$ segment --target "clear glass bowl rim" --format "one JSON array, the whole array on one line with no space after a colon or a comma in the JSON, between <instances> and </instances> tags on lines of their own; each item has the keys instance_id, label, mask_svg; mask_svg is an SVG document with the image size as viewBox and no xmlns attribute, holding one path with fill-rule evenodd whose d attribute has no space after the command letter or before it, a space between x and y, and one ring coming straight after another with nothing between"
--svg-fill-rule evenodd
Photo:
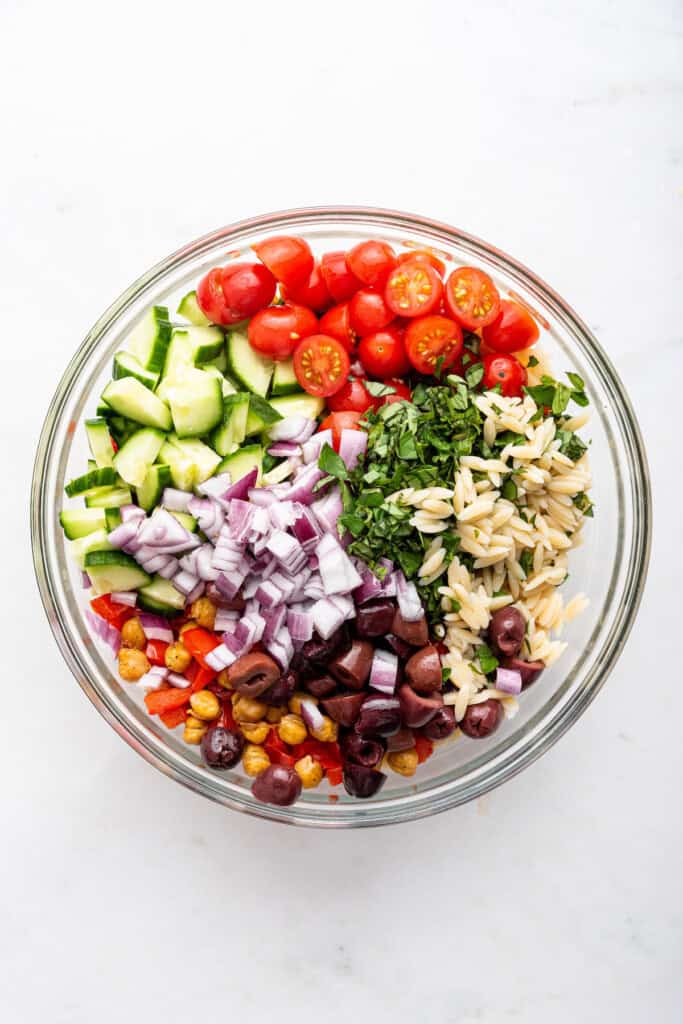
<instances>
[{"instance_id":1,"label":"clear glass bowl rim","mask_svg":"<svg viewBox=\"0 0 683 1024\"><path fill-rule=\"evenodd\" d=\"M31 494L31 535L34 565L41 599L58 646L76 680L101 714L128 744L163 773L195 791L229 807L267 819L306 826L359 827L400 823L440 812L476 798L512 777L550 748L581 715L600 690L619 657L633 625L644 590L650 553L652 524L650 482L643 440L629 399L612 364L589 328L556 292L528 268L494 246L449 225L419 216L380 208L345 206L324 206L280 211L233 223L190 242L144 273L107 309L86 336L64 372L49 407L37 447ZM523 737L500 754L479 765L464 778L456 778L434 789L384 803L360 802L339 805L338 813L297 812L296 808L280 808L226 795L172 750L151 741L149 735L119 717L105 699L106 684L91 678L59 610L60 558L45 545L45 516L49 514L50 490L41 486L51 454L51 438L64 406L77 385L81 369L111 325L133 304L139 295L161 281L171 271L217 246L245 233L291 233L307 225L337 225L380 227L384 224L403 231L428 231L436 238L498 263L501 269L533 288L564 326L580 340L610 390L628 463L627 492L634 521L630 549L631 563L611 629L599 653L571 699L526 741Z\"/></svg>"}]
</instances>

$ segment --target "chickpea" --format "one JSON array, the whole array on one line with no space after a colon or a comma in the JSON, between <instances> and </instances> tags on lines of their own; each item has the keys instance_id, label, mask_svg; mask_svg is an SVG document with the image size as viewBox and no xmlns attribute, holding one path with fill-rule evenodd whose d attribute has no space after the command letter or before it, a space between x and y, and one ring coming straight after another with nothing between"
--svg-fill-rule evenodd
<instances>
[{"instance_id":1,"label":"chickpea","mask_svg":"<svg viewBox=\"0 0 683 1024\"><path fill-rule=\"evenodd\" d=\"M258 700L237 694L233 699L233 714L237 722L242 723L242 722L255 723L262 721L267 711L267 705Z\"/></svg>"},{"instance_id":2,"label":"chickpea","mask_svg":"<svg viewBox=\"0 0 683 1024\"><path fill-rule=\"evenodd\" d=\"M323 722L318 730L311 730L312 735L318 740L322 742L335 742L338 737L338 724L327 716L323 716Z\"/></svg>"},{"instance_id":3,"label":"chickpea","mask_svg":"<svg viewBox=\"0 0 683 1024\"><path fill-rule=\"evenodd\" d=\"M192 658L189 652L180 641L168 645L164 655L165 664L168 669L177 673L183 673L190 665Z\"/></svg>"},{"instance_id":4,"label":"chickpea","mask_svg":"<svg viewBox=\"0 0 683 1024\"><path fill-rule=\"evenodd\" d=\"M303 788L314 788L320 784L323 776L323 770L319 763L314 760L310 755L306 755L295 763L294 768L301 781Z\"/></svg>"},{"instance_id":5,"label":"chickpea","mask_svg":"<svg viewBox=\"0 0 683 1024\"><path fill-rule=\"evenodd\" d=\"M266 722L253 723L243 722L240 726L242 732L247 741L253 744L263 744L265 741L270 731L270 725Z\"/></svg>"},{"instance_id":6,"label":"chickpea","mask_svg":"<svg viewBox=\"0 0 683 1024\"><path fill-rule=\"evenodd\" d=\"M415 774L418 764L418 754L414 747L403 751L395 751L388 754L386 760L390 768L395 772L404 776L411 776Z\"/></svg>"},{"instance_id":7,"label":"chickpea","mask_svg":"<svg viewBox=\"0 0 683 1024\"><path fill-rule=\"evenodd\" d=\"M301 700L304 699L317 705L318 703L318 699L305 692L296 691L290 699L288 705L291 712L297 715L301 715Z\"/></svg>"},{"instance_id":8,"label":"chickpea","mask_svg":"<svg viewBox=\"0 0 683 1024\"><path fill-rule=\"evenodd\" d=\"M190 698L190 705L195 716L204 721L212 721L220 715L221 709L220 702L214 693L205 689L192 694Z\"/></svg>"},{"instance_id":9,"label":"chickpea","mask_svg":"<svg viewBox=\"0 0 683 1024\"><path fill-rule=\"evenodd\" d=\"M193 620L189 620L179 628L179 636L182 636L184 632L194 629L198 628L198 623Z\"/></svg>"},{"instance_id":10,"label":"chickpea","mask_svg":"<svg viewBox=\"0 0 683 1024\"><path fill-rule=\"evenodd\" d=\"M186 743L194 745L198 745L208 729L208 723L188 713L184 729L183 738Z\"/></svg>"},{"instance_id":11,"label":"chickpea","mask_svg":"<svg viewBox=\"0 0 683 1024\"><path fill-rule=\"evenodd\" d=\"M270 759L264 749L260 746L253 744L247 744L243 753L242 762L245 771L247 775L254 777L258 775L270 766Z\"/></svg>"},{"instance_id":12,"label":"chickpea","mask_svg":"<svg viewBox=\"0 0 683 1024\"><path fill-rule=\"evenodd\" d=\"M121 630L121 642L123 647L139 650L145 650L147 639L139 619L136 615L125 622Z\"/></svg>"},{"instance_id":13,"label":"chickpea","mask_svg":"<svg viewBox=\"0 0 683 1024\"><path fill-rule=\"evenodd\" d=\"M217 608L208 597L201 597L192 604L190 610L193 617L199 626L206 629L213 630L214 628Z\"/></svg>"},{"instance_id":14,"label":"chickpea","mask_svg":"<svg viewBox=\"0 0 683 1024\"><path fill-rule=\"evenodd\" d=\"M287 712L287 707L273 707L269 706L266 715L266 721L272 724L278 724Z\"/></svg>"},{"instance_id":15,"label":"chickpea","mask_svg":"<svg viewBox=\"0 0 683 1024\"><path fill-rule=\"evenodd\" d=\"M119 674L123 680L133 682L138 680L150 670L150 663L143 652L132 648L126 648L122 647L119 652L118 659Z\"/></svg>"},{"instance_id":16,"label":"chickpea","mask_svg":"<svg viewBox=\"0 0 683 1024\"><path fill-rule=\"evenodd\" d=\"M298 715L290 713L284 716L277 727L277 731L279 736L282 741L291 745L295 745L302 742L306 739L308 734L306 726L302 718Z\"/></svg>"},{"instance_id":17,"label":"chickpea","mask_svg":"<svg viewBox=\"0 0 683 1024\"><path fill-rule=\"evenodd\" d=\"M232 686L230 682L228 671L227 669L223 669L217 676L216 681L220 686L228 690L232 690Z\"/></svg>"}]
</instances>

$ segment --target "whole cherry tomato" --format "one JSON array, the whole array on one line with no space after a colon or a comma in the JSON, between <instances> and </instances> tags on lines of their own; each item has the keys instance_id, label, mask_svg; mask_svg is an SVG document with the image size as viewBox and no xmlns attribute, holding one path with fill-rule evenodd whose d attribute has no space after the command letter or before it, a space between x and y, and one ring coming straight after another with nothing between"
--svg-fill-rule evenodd
<instances>
[{"instance_id":1,"label":"whole cherry tomato","mask_svg":"<svg viewBox=\"0 0 683 1024\"><path fill-rule=\"evenodd\" d=\"M501 393L507 397L521 397L523 387L526 383L527 377L526 370L514 356L506 354L492 354L484 357L483 363L484 367L483 386L486 390L500 385Z\"/></svg>"},{"instance_id":2,"label":"whole cherry tomato","mask_svg":"<svg viewBox=\"0 0 683 1024\"><path fill-rule=\"evenodd\" d=\"M370 376L382 378L403 376L410 371L411 365L406 353L402 330L392 325L364 337L360 342L358 352L362 365Z\"/></svg>"},{"instance_id":3,"label":"whole cherry tomato","mask_svg":"<svg viewBox=\"0 0 683 1024\"><path fill-rule=\"evenodd\" d=\"M394 314L385 301L382 295L378 292L364 287L355 293L349 304L349 318L352 329L361 337L365 336L381 329L389 324L394 318Z\"/></svg>"},{"instance_id":4,"label":"whole cherry tomato","mask_svg":"<svg viewBox=\"0 0 683 1024\"><path fill-rule=\"evenodd\" d=\"M261 309L269 305L275 295L276 281L272 274L263 264L238 262L229 265L222 270L221 285L224 298L230 312L241 320L252 316Z\"/></svg>"},{"instance_id":5,"label":"whole cherry tomato","mask_svg":"<svg viewBox=\"0 0 683 1024\"><path fill-rule=\"evenodd\" d=\"M454 365L460 357L463 347L462 330L457 322L441 315L432 315L414 319L406 330L405 344L408 357L413 367L423 374L435 374L439 369L442 374ZM439 359L441 363L437 366Z\"/></svg>"},{"instance_id":6,"label":"whole cherry tomato","mask_svg":"<svg viewBox=\"0 0 683 1024\"><path fill-rule=\"evenodd\" d=\"M500 296L490 276L475 267L459 267L452 272L446 283L445 302L449 315L460 323L463 328L473 331L487 326L495 321L500 311Z\"/></svg>"},{"instance_id":7,"label":"whole cherry tomato","mask_svg":"<svg viewBox=\"0 0 683 1024\"><path fill-rule=\"evenodd\" d=\"M321 272L320 265L316 263L308 281L294 290L283 286L283 297L296 303L307 307L319 314L329 309L333 301Z\"/></svg>"},{"instance_id":8,"label":"whole cherry tomato","mask_svg":"<svg viewBox=\"0 0 683 1024\"><path fill-rule=\"evenodd\" d=\"M303 338L315 333L318 329L318 321L314 313L305 307L289 303L283 305L266 307L254 315L249 324L248 336L251 346L261 354L277 361L289 358Z\"/></svg>"},{"instance_id":9,"label":"whole cherry tomato","mask_svg":"<svg viewBox=\"0 0 683 1024\"><path fill-rule=\"evenodd\" d=\"M336 251L322 255L321 261L321 273L330 294L335 302L340 303L344 302L351 298L363 283L351 272L346 261L346 253L342 251Z\"/></svg>"},{"instance_id":10,"label":"whole cherry tomato","mask_svg":"<svg viewBox=\"0 0 683 1024\"><path fill-rule=\"evenodd\" d=\"M322 397L328 397L334 394L344 386L350 370L350 361L347 351L337 339L321 334L313 334L300 342L294 353L294 370L298 381L302 388L310 394Z\"/></svg>"},{"instance_id":11,"label":"whole cherry tomato","mask_svg":"<svg viewBox=\"0 0 683 1024\"><path fill-rule=\"evenodd\" d=\"M310 277L314 268L314 257L308 244L303 238L290 236L274 236L252 246L257 255L270 271L276 279L292 289L303 287Z\"/></svg>"},{"instance_id":12,"label":"whole cherry tomato","mask_svg":"<svg viewBox=\"0 0 683 1024\"><path fill-rule=\"evenodd\" d=\"M347 266L354 275L367 286L380 288L384 285L389 274L397 263L396 255L390 245L384 242L373 240L369 240L357 244L346 255Z\"/></svg>"},{"instance_id":13,"label":"whole cherry tomato","mask_svg":"<svg viewBox=\"0 0 683 1024\"><path fill-rule=\"evenodd\" d=\"M385 297L387 305L396 316L415 317L429 314L439 307L443 293L443 284L437 272L428 262L412 260L398 265L390 274L386 282Z\"/></svg>"},{"instance_id":14,"label":"whole cherry tomato","mask_svg":"<svg viewBox=\"0 0 683 1024\"><path fill-rule=\"evenodd\" d=\"M507 353L519 351L535 344L539 337L539 328L531 315L524 307L517 303L509 300L501 300L499 314L496 320L484 328L482 333L483 339L490 348L498 352Z\"/></svg>"},{"instance_id":15,"label":"whole cherry tomato","mask_svg":"<svg viewBox=\"0 0 683 1024\"><path fill-rule=\"evenodd\" d=\"M328 408L334 412L352 411L362 413L371 408L375 409L382 403L368 392L362 379L354 376L352 380L348 380L338 392L328 398L327 402Z\"/></svg>"},{"instance_id":16,"label":"whole cherry tomato","mask_svg":"<svg viewBox=\"0 0 683 1024\"><path fill-rule=\"evenodd\" d=\"M206 317L213 323L226 326L239 322L242 317L232 312L228 306L222 288L222 278L223 272L222 268L213 268L199 283L196 290L198 305Z\"/></svg>"},{"instance_id":17,"label":"whole cherry tomato","mask_svg":"<svg viewBox=\"0 0 683 1024\"><path fill-rule=\"evenodd\" d=\"M350 354L354 351L358 337L350 323L350 309L348 301L334 306L323 315L320 321L320 332L334 337L342 343Z\"/></svg>"},{"instance_id":18,"label":"whole cherry tomato","mask_svg":"<svg viewBox=\"0 0 683 1024\"><path fill-rule=\"evenodd\" d=\"M320 426L319 431L331 429L333 434L333 446L336 452L340 449L341 435L343 429L358 429L359 422L362 418L363 414L359 412L347 411L341 411L339 412L334 412L324 419Z\"/></svg>"}]
</instances>

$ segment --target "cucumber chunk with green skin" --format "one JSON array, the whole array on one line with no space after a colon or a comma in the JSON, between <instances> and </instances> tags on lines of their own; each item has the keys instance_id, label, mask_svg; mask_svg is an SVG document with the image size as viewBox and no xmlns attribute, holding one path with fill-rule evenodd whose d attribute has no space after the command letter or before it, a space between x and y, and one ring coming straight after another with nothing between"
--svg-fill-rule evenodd
<instances>
[{"instance_id":1,"label":"cucumber chunk with green skin","mask_svg":"<svg viewBox=\"0 0 683 1024\"><path fill-rule=\"evenodd\" d=\"M197 532L198 528L198 524L196 519L188 513L170 510L168 510L173 517L186 529L191 533Z\"/></svg>"},{"instance_id":2,"label":"cucumber chunk with green skin","mask_svg":"<svg viewBox=\"0 0 683 1024\"><path fill-rule=\"evenodd\" d=\"M223 399L223 422L214 432L211 437L211 445L219 455L225 456L235 451L240 445L244 441L249 410L250 398L248 394L243 393L228 396Z\"/></svg>"},{"instance_id":3,"label":"cucumber chunk with green skin","mask_svg":"<svg viewBox=\"0 0 683 1024\"><path fill-rule=\"evenodd\" d=\"M187 370L195 367L199 363L205 363L213 359L219 358L225 354L225 339L222 331L217 327L189 327L185 329L174 329L168 350L162 377L172 380L183 380Z\"/></svg>"},{"instance_id":4,"label":"cucumber chunk with green skin","mask_svg":"<svg viewBox=\"0 0 683 1024\"><path fill-rule=\"evenodd\" d=\"M85 420L85 428L89 446L97 467L102 468L113 466L114 450L108 424L104 417Z\"/></svg>"},{"instance_id":5,"label":"cucumber chunk with green skin","mask_svg":"<svg viewBox=\"0 0 683 1024\"><path fill-rule=\"evenodd\" d=\"M302 389L295 375L293 364L293 359L288 359L280 362L276 362L273 375L271 392L273 396L282 396L291 394L302 393Z\"/></svg>"},{"instance_id":6,"label":"cucumber chunk with green skin","mask_svg":"<svg viewBox=\"0 0 683 1024\"><path fill-rule=\"evenodd\" d=\"M125 351L121 351L116 353L114 357L112 375L115 380L129 376L138 380L146 387L152 390L156 389L159 379L159 373L147 370L139 362L131 353Z\"/></svg>"},{"instance_id":7,"label":"cucumber chunk with green skin","mask_svg":"<svg viewBox=\"0 0 683 1024\"><path fill-rule=\"evenodd\" d=\"M223 396L220 382L213 376L199 369L191 368L186 370L182 378L171 381L167 386L166 393L170 406L175 432L179 438L203 436L209 433L221 421L223 414Z\"/></svg>"},{"instance_id":8,"label":"cucumber chunk with green skin","mask_svg":"<svg viewBox=\"0 0 683 1024\"><path fill-rule=\"evenodd\" d=\"M65 490L68 497L72 497L80 495L87 496L98 489L106 486L110 486L116 483L118 478L116 470L111 467L105 467L92 470L81 476L72 480L66 485Z\"/></svg>"},{"instance_id":9,"label":"cucumber chunk with green skin","mask_svg":"<svg viewBox=\"0 0 683 1024\"><path fill-rule=\"evenodd\" d=\"M126 377L112 382L105 388L102 396L103 400L121 416L125 417L139 424L156 428L165 431L172 430L172 421L170 409L161 399L133 377Z\"/></svg>"},{"instance_id":10,"label":"cucumber chunk with green skin","mask_svg":"<svg viewBox=\"0 0 683 1024\"><path fill-rule=\"evenodd\" d=\"M171 434L162 448L159 457L161 461L169 466L173 483L176 488L186 491L190 491L213 474L220 461L220 457L214 451L201 441L194 439L179 439L176 434Z\"/></svg>"},{"instance_id":11,"label":"cucumber chunk with green skin","mask_svg":"<svg viewBox=\"0 0 683 1024\"><path fill-rule=\"evenodd\" d=\"M150 466L141 485L136 488L136 495L139 506L148 512L155 508L160 502L164 488L171 484L171 472L169 466L164 464Z\"/></svg>"},{"instance_id":12,"label":"cucumber chunk with green skin","mask_svg":"<svg viewBox=\"0 0 683 1024\"><path fill-rule=\"evenodd\" d=\"M227 336L227 347L228 369L230 376L251 392L263 397L267 394L274 371L274 363L263 357L252 348L248 340L246 330L232 329Z\"/></svg>"},{"instance_id":13,"label":"cucumber chunk with green skin","mask_svg":"<svg viewBox=\"0 0 683 1024\"><path fill-rule=\"evenodd\" d=\"M104 511L106 531L111 532L120 525L121 525L122 519L120 508L105 508Z\"/></svg>"},{"instance_id":14,"label":"cucumber chunk with green skin","mask_svg":"<svg viewBox=\"0 0 683 1024\"><path fill-rule=\"evenodd\" d=\"M271 404L261 397L256 395L250 395L249 412L246 427L246 435L250 436L264 432L268 426L283 418L282 416Z\"/></svg>"},{"instance_id":15,"label":"cucumber chunk with green skin","mask_svg":"<svg viewBox=\"0 0 683 1024\"><path fill-rule=\"evenodd\" d=\"M258 484L261 478L262 470L263 450L260 445L248 445L243 447L238 451L224 458L218 466L217 473L229 472L232 485L256 468L258 472L256 484Z\"/></svg>"},{"instance_id":16,"label":"cucumber chunk with green skin","mask_svg":"<svg viewBox=\"0 0 683 1024\"><path fill-rule=\"evenodd\" d=\"M211 368L215 369L221 372L222 375L227 371L227 354L224 348L218 356L213 359L198 364L201 369L207 370ZM237 389L232 387L233 392Z\"/></svg>"},{"instance_id":17,"label":"cucumber chunk with green skin","mask_svg":"<svg viewBox=\"0 0 683 1024\"><path fill-rule=\"evenodd\" d=\"M210 326L211 322L203 313L200 308L197 299L196 291L193 290L185 295L178 306L177 313L186 319L191 323L198 326Z\"/></svg>"},{"instance_id":18,"label":"cucumber chunk with green skin","mask_svg":"<svg viewBox=\"0 0 683 1024\"><path fill-rule=\"evenodd\" d=\"M151 428L140 429L128 439L115 455L114 460L114 467L124 482L136 488L142 487L151 465L155 462L167 436L162 431Z\"/></svg>"},{"instance_id":19,"label":"cucumber chunk with green skin","mask_svg":"<svg viewBox=\"0 0 683 1024\"><path fill-rule=\"evenodd\" d=\"M127 338L126 349L135 357L142 367L155 373L160 373L164 366L167 351L171 338L172 329L169 319L168 307L160 306L153 306L144 316Z\"/></svg>"},{"instance_id":20,"label":"cucumber chunk with green skin","mask_svg":"<svg viewBox=\"0 0 683 1024\"><path fill-rule=\"evenodd\" d=\"M195 364L201 364L220 357L225 351L225 336L220 328L216 326L193 326L187 330L194 355Z\"/></svg>"},{"instance_id":21,"label":"cucumber chunk with green skin","mask_svg":"<svg viewBox=\"0 0 683 1024\"><path fill-rule=\"evenodd\" d=\"M145 586L151 582L150 576L144 572L131 556L121 551L115 550L94 550L87 553L84 560L84 567L90 578L94 592L98 594L132 590Z\"/></svg>"},{"instance_id":22,"label":"cucumber chunk with green skin","mask_svg":"<svg viewBox=\"0 0 683 1024\"><path fill-rule=\"evenodd\" d=\"M85 559L87 554L94 551L112 551L113 547L108 539L108 531L105 529L100 529L88 535L70 542L69 548L72 559L81 570L85 570Z\"/></svg>"},{"instance_id":23,"label":"cucumber chunk with green skin","mask_svg":"<svg viewBox=\"0 0 683 1024\"><path fill-rule=\"evenodd\" d=\"M132 503L132 495L130 489L121 486L117 487L108 486L99 488L85 496L85 503L88 508L114 508L123 506Z\"/></svg>"},{"instance_id":24,"label":"cucumber chunk with green skin","mask_svg":"<svg viewBox=\"0 0 683 1024\"><path fill-rule=\"evenodd\" d=\"M98 530L108 529L104 509L73 509L63 510L60 514L60 523L67 539L73 540L87 536Z\"/></svg>"},{"instance_id":25,"label":"cucumber chunk with green skin","mask_svg":"<svg viewBox=\"0 0 683 1024\"><path fill-rule=\"evenodd\" d=\"M148 611L166 615L173 615L184 609L185 603L185 596L177 590L170 581L156 575L150 582L140 588L138 592L138 604L140 608Z\"/></svg>"},{"instance_id":26,"label":"cucumber chunk with green skin","mask_svg":"<svg viewBox=\"0 0 683 1024\"><path fill-rule=\"evenodd\" d=\"M284 418L296 415L300 415L313 420L319 417L325 406L325 399L302 392L303 393L273 398L270 401L271 406Z\"/></svg>"}]
</instances>

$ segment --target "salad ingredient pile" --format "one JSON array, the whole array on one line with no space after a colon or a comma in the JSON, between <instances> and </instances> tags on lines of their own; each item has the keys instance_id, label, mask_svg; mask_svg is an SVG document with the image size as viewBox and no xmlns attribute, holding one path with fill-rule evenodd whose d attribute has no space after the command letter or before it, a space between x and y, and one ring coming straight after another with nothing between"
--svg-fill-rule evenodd
<instances>
[{"instance_id":1,"label":"salad ingredient pile","mask_svg":"<svg viewBox=\"0 0 683 1024\"><path fill-rule=\"evenodd\" d=\"M584 383L575 373L559 383L534 347L540 332L528 309L501 296L491 278L479 268L457 267L448 274L440 255L424 249L398 253L385 241L369 240L317 259L302 238L276 237L253 246L258 260L240 260L212 269L180 303L174 321L165 306L150 308L116 356L95 417L84 422L92 460L66 488L66 497L86 504L62 509L60 520L90 599L87 618L95 635L115 651L120 679L143 692L146 711L198 749L207 769L224 772L241 765L258 800L285 806L324 782L360 799L376 795L390 771L408 778L446 739L487 737L517 710L517 698L565 649L557 634L586 604L580 593L566 604L559 590L568 575L568 556L592 510L587 446L577 433L587 420Z\"/></svg>"}]
</instances>

